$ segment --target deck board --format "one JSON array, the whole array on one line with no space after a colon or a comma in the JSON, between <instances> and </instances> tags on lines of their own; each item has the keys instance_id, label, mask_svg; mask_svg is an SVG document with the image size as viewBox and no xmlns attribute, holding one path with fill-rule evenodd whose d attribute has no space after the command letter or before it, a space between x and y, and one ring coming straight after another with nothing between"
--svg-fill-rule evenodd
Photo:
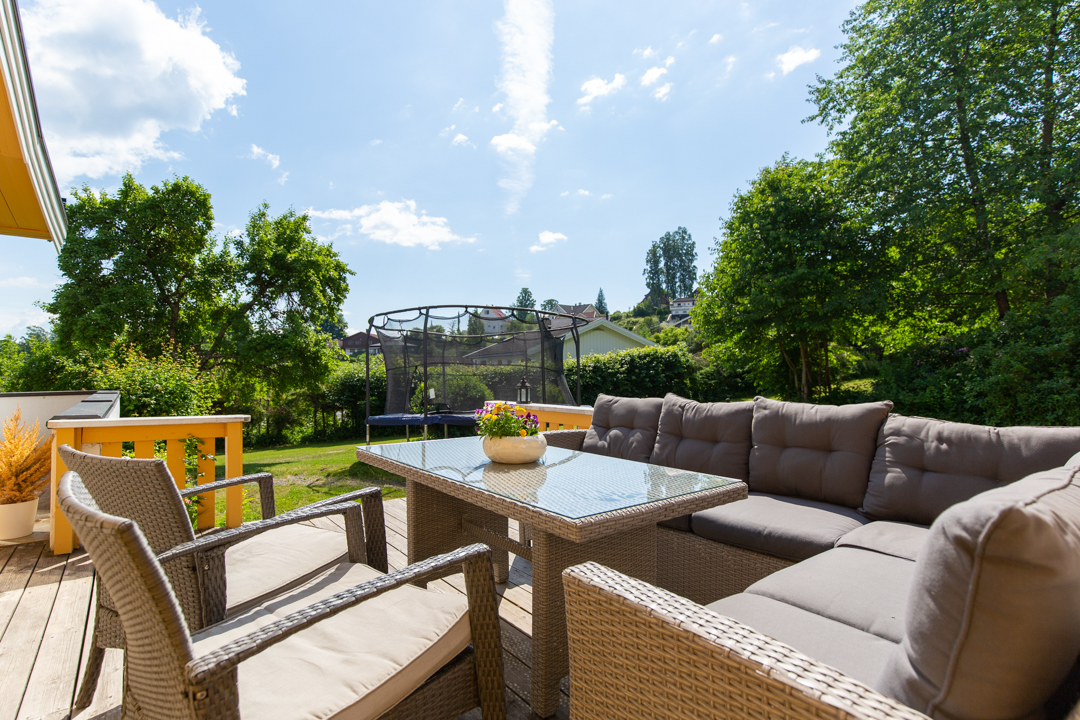
<instances>
[{"instance_id":1,"label":"deck board","mask_svg":"<svg viewBox=\"0 0 1080 720\"><path fill-rule=\"evenodd\" d=\"M69 556L53 556L42 541L0 546L0 720L63 720L71 718L71 705L82 673L93 628L94 570L85 553L78 551ZM508 718L512 720L537 720L528 706L530 680L532 591L530 562L512 555L509 582L497 586L504 651ZM79 720L118 720L122 687L122 651L107 650L93 705L73 716ZM394 499L385 502L388 557L391 570L407 565L407 528L405 499ZM464 577L459 573L429 584L431 590L453 594L464 594ZM557 718L569 718L568 685L564 681ZM341 518L327 517L313 524L343 533ZM465 715L462 720L481 720L478 709ZM517 532L516 523L511 522L511 535Z\"/></svg>"}]
</instances>

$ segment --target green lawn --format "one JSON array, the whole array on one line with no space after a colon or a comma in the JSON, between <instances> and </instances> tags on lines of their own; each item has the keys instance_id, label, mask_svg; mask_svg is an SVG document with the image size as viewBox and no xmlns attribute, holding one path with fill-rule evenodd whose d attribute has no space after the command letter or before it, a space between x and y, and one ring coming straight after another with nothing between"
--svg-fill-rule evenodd
<instances>
[{"instance_id":1,"label":"green lawn","mask_svg":"<svg viewBox=\"0 0 1080 720\"><path fill-rule=\"evenodd\" d=\"M244 450L244 473L270 472L274 477L276 510L279 514L323 499L368 486L381 486L384 499L405 497L404 479L356 460L356 448L363 441L348 441L314 443L267 449ZM244 521L257 520L260 516L257 486L251 485L244 488ZM225 498L224 493L218 493L216 500L216 514L219 526L224 524ZM224 477L223 458L219 457L217 476ZM403 442L402 438L372 443Z\"/></svg>"}]
</instances>

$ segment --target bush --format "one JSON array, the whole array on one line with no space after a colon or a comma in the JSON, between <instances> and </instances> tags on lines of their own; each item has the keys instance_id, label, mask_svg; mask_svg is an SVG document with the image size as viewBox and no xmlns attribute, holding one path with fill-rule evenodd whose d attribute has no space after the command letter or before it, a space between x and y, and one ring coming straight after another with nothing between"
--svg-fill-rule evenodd
<instances>
[{"instance_id":1,"label":"bush","mask_svg":"<svg viewBox=\"0 0 1080 720\"><path fill-rule=\"evenodd\" d=\"M694 377L698 369L694 359L682 346L667 347L647 347L600 355L591 355L581 359L582 404L592 405L600 393L629 397L663 397L668 391L687 397L695 396ZM574 360L566 363L566 378L573 392L576 368Z\"/></svg>"},{"instance_id":2,"label":"bush","mask_svg":"<svg viewBox=\"0 0 1080 720\"><path fill-rule=\"evenodd\" d=\"M452 410L458 412L472 410L482 407L486 401L495 399L493 392L479 378L472 374L459 372L447 373L445 384L440 380L431 379L431 386L435 393L434 398L428 401L433 404L449 405ZM424 401L425 387L422 381L417 387L411 399L411 411L417 413L422 413L424 409Z\"/></svg>"},{"instance_id":3,"label":"bush","mask_svg":"<svg viewBox=\"0 0 1080 720\"><path fill-rule=\"evenodd\" d=\"M93 387L119 390L121 394L121 414L125 417L203 415L210 412L212 400L215 396L211 378L200 370L194 355L179 355L174 359L169 351L156 358L148 358L132 347L122 349L118 358L106 360L93 374Z\"/></svg>"}]
</instances>

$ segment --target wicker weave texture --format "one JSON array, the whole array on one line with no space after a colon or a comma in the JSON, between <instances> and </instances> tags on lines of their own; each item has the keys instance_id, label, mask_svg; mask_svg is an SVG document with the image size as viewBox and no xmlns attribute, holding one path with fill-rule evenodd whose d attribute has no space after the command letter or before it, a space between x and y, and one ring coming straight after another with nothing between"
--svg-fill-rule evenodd
<instances>
[{"instance_id":1,"label":"wicker weave texture","mask_svg":"<svg viewBox=\"0 0 1080 720\"><path fill-rule=\"evenodd\" d=\"M926 716L880 694L845 675L739 623L673 594L591 562L569 569L564 575L570 655L573 717L577 720L610 720L643 717L676 720L688 718L768 718L778 720L808 720L822 718L873 720L926 720Z\"/></svg>"},{"instance_id":2,"label":"wicker weave texture","mask_svg":"<svg viewBox=\"0 0 1080 720\"><path fill-rule=\"evenodd\" d=\"M575 451L581 450L588 430L572 429L570 430L559 430L547 431L542 433L547 441L549 446L563 448Z\"/></svg>"},{"instance_id":3,"label":"wicker weave texture","mask_svg":"<svg viewBox=\"0 0 1080 720\"><path fill-rule=\"evenodd\" d=\"M757 581L795 563L788 560L704 538L688 532L659 526L657 533L657 585L700 604L705 604L742 592Z\"/></svg>"}]
</instances>

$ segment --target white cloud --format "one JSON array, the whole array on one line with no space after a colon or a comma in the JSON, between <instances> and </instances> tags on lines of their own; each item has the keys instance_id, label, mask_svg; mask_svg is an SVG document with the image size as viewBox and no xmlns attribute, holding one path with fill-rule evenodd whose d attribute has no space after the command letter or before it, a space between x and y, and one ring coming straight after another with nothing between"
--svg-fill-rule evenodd
<instances>
[{"instance_id":1,"label":"white cloud","mask_svg":"<svg viewBox=\"0 0 1080 720\"><path fill-rule=\"evenodd\" d=\"M558 125L557 121L547 119L547 109L550 99L547 91L552 75L552 47L554 35L554 12L551 0L505 0L505 16L496 23L496 34L503 49L503 67L497 86L506 96L506 110L515 122L511 131L491 138L491 145L504 162L508 173L498 183L509 195L505 208L507 215L516 212L524 196L531 187L534 179L534 164L536 148L550 129Z\"/></svg>"},{"instance_id":2,"label":"white cloud","mask_svg":"<svg viewBox=\"0 0 1080 720\"><path fill-rule=\"evenodd\" d=\"M640 55L642 58L647 59L655 56L659 53L650 46L644 49L636 49L634 52L635 55Z\"/></svg>"},{"instance_id":3,"label":"white cloud","mask_svg":"<svg viewBox=\"0 0 1080 720\"><path fill-rule=\"evenodd\" d=\"M464 105L464 100L463 98L459 98L459 99L455 104L452 109L452 111L456 111L457 110Z\"/></svg>"},{"instance_id":4,"label":"white cloud","mask_svg":"<svg viewBox=\"0 0 1080 720\"><path fill-rule=\"evenodd\" d=\"M662 101L666 101L672 87L672 83L665 83L664 85L656 89L653 95L655 99Z\"/></svg>"},{"instance_id":5,"label":"white cloud","mask_svg":"<svg viewBox=\"0 0 1080 720\"><path fill-rule=\"evenodd\" d=\"M226 111L234 117L238 117L238 106L232 103L226 105Z\"/></svg>"},{"instance_id":6,"label":"white cloud","mask_svg":"<svg viewBox=\"0 0 1080 720\"><path fill-rule=\"evenodd\" d=\"M815 48L805 49L799 46L792 46L788 52L777 56L778 63L784 75L788 74L799 66L816 60L820 55L820 50Z\"/></svg>"},{"instance_id":7,"label":"white cloud","mask_svg":"<svg viewBox=\"0 0 1080 720\"><path fill-rule=\"evenodd\" d=\"M669 56L666 60L665 63L665 67L669 67L673 64L675 63L675 59L673 56Z\"/></svg>"},{"instance_id":8,"label":"white cloud","mask_svg":"<svg viewBox=\"0 0 1080 720\"><path fill-rule=\"evenodd\" d=\"M503 104L502 103L498 103L492 107L492 111L493 113L497 113L503 108Z\"/></svg>"},{"instance_id":9,"label":"white cloud","mask_svg":"<svg viewBox=\"0 0 1080 720\"><path fill-rule=\"evenodd\" d=\"M581 87L581 91L586 94L577 100L577 104L586 106L596 98L610 95L625 86L626 82L625 76L617 73L609 84L600 78L595 78L585 82Z\"/></svg>"},{"instance_id":10,"label":"white cloud","mask_svg":"<svg viewBox=\"0 0 1080 720\"><path fill-rule=\"evenodd\" d=\"M725 58L725 71L723 77L726 78L729 76L737 60L736 56L732 55Z\"/></svg>"},{"instance_id":11,"label":"white cloud","mask_svg":"<svg viewBox=\"0 0 1080 720\"><path fill-rule=\"evenodd\" d=\"M235 98L245 94L245 80L237 76L241 64L205 34L206 26L197 7L175 19L167 17L152 0L41 0L24 8L21 13L38 106L47 129L45 134L60 186L65 186L78 177L99 178L139 169L146 161L180 159L159 138L169 130L198 131L216 109L235 114Z\"/></svg>"},{"instance_id":12,"label":"white cloud","mask_svg":"<svg viewBox=\"0 0 1080 720\"><path fill-rule=\"evenodd\" d=\"M270 153L254 144L252 144L249 158L257 160L264 159L270 164L271 168L276 169L280 163L280 156L275 154Z\"/></svg>"},{"instance_id":13,"label":"white cloud","mask_svg":"<svg viewBox=\"0 0 1080 720\"><path fill-rule=\"evenodd\" d=\"M561 233L557 233L549 231L544 231L539 233L539 242L528 249L532 252L539 252L547 249L552 246L558 241L563 240L567 240L567 236Z\"/></svg>"},{"instance_id":14,"label":"white cloud","mask_svg":"<svg viewBox=\"0 0 1080 720\"><path fill-rule=\"evenodd\" d=\"M333 209L322 211L310 209L306 212L312 217L340 222L339 234L352 234L354 230L375 241L407 247L423 246L429 249L439 249L440 244L458 242L474 242L474 237L463 237L451 232L446 218L428 216L422 210L418 215L414 199L400 202L383 201L375 205L366 205L350 210Z\"/></svg>"},{"instance_id":15,"label":"white cloud","mask_svg":"<svg viewBox=\"0 0 1080 720\"><path fill-rule=\"evenodd\" d=\"M563 197L564 197L569 195L569 191L567 190L568 191L564 191L559 195Z\"/></svg>"},{"instance_id":16,"label":"white cloud","mask_svg":"<svg viewBox=\"0 0 1080 720\"><path fill-rule=\"evenodd\" d=\"M609 199L613 197L613 194L609 193L607 193L602 195L601 199Z\"/></svg>"},{"instance_id":17,"label":"white cloud","mask_svg":"<svg viewBox=\"0 0 1080 720\"><path fill-rule=\"evenodd\" d=\"M475 148L475 145L469 141L468 137L463 134L459 133L454 137L451 143L452 145L457 146L466 146Z\"/></svg>"},{"instance_id":18,"label":"white cloud","mask_svg":"<svg viewBox=\"0 0 1080 720\"><path fill-rule=\"evenodd\" d=\"M453 131L456 129L456 125L450 125L442 130L439 134L440 137L445 137L449 135Z\"/></svg>"},{"instance_id":19,"label":"white cloud","mask_svg":"<svg viewBox=\"0 0 1080 720\"><path fill-rule=\"evenodd\" d=\"M580 196L590 196L591 194L590 192L584 189L579 189L575 194L575 195Z\"/></svg>"},{"instance_id":20,"label":"white cloud","mask_svg":"<svg viewBox=\"0 0 1080 720\"><path fill-rule=\"evenodd\" d=\"M277 181L280 185L284 185L287 180L289 175L289 171L283 171L279 177Z\"/></svg>"},{"instance_id":21,"label":"white cloud","mask_svg":"<svg viewBox=\"0 0 1080 720\"><path fill-rule=\"evenodd\" d=\"M20 289L41 288L47 288L53 286L58 283L46 283L32 277L23 276L10 278L0 279L0 288L16 288Z\"/></svg>"},{"instance_id":22,"label":"white cloud","mask_svg":"<svg viewBox=\"0 0 1080 720\"><path fill-rule=\"evenodd\" d=\"M643 76L641 80L641 86L647 86L652 85L660 79L660 77L668 72L666 68L657 66L656 67L650 68Z\"/></svg>"},{"instance_id":23,"label":"white cloud","mask_svg":"<svg viewBox=\"0 0 1080 720\"><path fill-rule=\"evenodd\" d=\"M371 146L376 146L384 142L380 139L376 138L377 139L372 139L369 144Z\"/></svg>"},{"instance_id":24,"label":"white cloud","mask_svg":"<svg viewBox=\"0 0 1080 720\"><path fill-rule=\"evenodd\" d=\"M723 36L718 33L712 36L708 42L711 44L716 44L723 40Z\"/></svg>"}]
</instances>

